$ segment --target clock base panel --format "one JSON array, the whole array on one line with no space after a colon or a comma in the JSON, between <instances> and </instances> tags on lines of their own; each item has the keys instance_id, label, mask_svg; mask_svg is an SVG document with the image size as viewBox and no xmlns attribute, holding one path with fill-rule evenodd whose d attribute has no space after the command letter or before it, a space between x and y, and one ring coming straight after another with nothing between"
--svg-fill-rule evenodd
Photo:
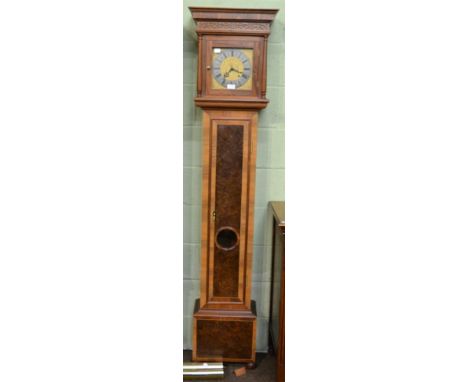
<instances>
[{"instance_id":1,"label":"clock base panel","mask_svg":"<svg viewBox=\"0 0 468 382\"><path fill-rule=\"evenodd\" d=\"M251 301L251 309L248 311L242 311L204 310L199 308L199 300L196 300L193 324L194 328L193 333L193 348L192 359L196 362L218 362L255 363L256 337L256 314L255 301Z\"/></svg>"}]
</instances>

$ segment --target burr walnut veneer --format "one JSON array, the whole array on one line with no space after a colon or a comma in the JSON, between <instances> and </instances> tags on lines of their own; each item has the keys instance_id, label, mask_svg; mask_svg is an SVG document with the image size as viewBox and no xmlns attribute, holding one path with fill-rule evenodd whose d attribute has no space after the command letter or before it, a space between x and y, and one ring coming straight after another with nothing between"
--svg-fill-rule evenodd
<instances>
[{"instance_id":1,"label":"burr walnut veneer","mask_svg":"<svg viewBox=\"0 0 468 382\"><path fill-rule=\"evenodd\" d=\"M209 8L191 7L191 11L196 24L199 45L197 95L194 102L203 109L203 159L200 299L196 302L193 324L193 361L208 361L245 362L253 367L255 363L256 316L255 302L251 300L251 274L254 214L257 125L259 109L266 107L266 51L270 25L277 10Z\"/></svg>"}]
</instances>

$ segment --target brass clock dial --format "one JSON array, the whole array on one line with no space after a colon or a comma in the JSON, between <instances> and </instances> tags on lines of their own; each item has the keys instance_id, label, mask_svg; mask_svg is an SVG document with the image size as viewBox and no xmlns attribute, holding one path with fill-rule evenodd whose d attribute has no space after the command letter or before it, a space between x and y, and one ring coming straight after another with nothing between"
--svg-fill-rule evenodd
<instances>
[{"instance_id":1,"label":"brass clock dial","mask_svg":"<svg viewBox=\"0 0 468 382\"><path fill-rule=\"evenodd\" d=\"M253 54L252 49L222 48L214 48L213 51L212 74L213 79L212 84L212 88L216 89L243 90L250 90L252 87L252 58Z\"/></svg>"}]
</instances>

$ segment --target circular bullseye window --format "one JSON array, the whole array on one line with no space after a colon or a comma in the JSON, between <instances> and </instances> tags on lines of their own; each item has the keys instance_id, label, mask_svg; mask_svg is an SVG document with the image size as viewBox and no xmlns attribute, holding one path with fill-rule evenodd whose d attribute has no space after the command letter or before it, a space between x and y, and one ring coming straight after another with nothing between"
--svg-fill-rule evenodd
<instances>
[{"instance_id":1,"label":"circular bullseye window","mask_svg":"<svg viewBox=\"0 0 468 382\"><path fill-rule=\"evenodd\" d=\"M239 237L237 233L233 228L229 227L222 227L217 231L216 238L216 246L220 249L227 251L233 249L237 246L239 241Z\"/></svg>"}]
</instances>

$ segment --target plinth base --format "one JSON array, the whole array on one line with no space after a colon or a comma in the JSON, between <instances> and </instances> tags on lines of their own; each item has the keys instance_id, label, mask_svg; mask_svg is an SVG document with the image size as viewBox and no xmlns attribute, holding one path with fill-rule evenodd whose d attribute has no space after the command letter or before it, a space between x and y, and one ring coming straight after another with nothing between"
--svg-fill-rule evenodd
<instances>
[{"instance_id":1,"label":"plinth base","mask_svg":"<svg viewBox=\"0 0 468 382\"><path fill-rule=\"evenodd\" d=\"M192 359L196 362L218 362L255 363L256 337L256 308L255 301L251 301L251 310L247 311L203 310L199 308L199 300L196 300L193 324L193 348Z\"/></svg>"}]
</instances>

